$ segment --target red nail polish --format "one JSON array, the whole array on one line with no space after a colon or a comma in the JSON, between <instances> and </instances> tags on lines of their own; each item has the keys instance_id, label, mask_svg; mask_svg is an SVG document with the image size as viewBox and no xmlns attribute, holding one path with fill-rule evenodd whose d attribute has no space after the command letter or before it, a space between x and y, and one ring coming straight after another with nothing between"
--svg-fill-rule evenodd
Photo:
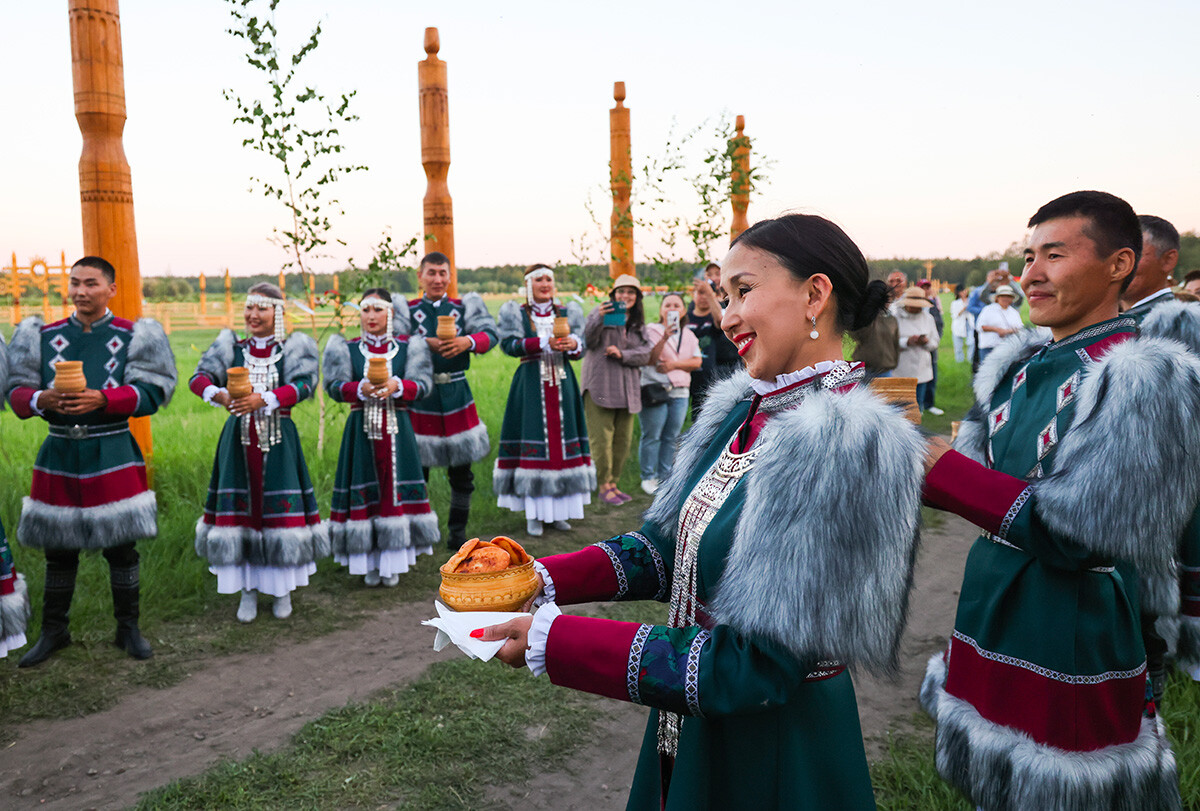
<instances>
[{"instance_id":1,"label":"red nail polish","mask_svg":"<svg viewBox=\"0 0 1200 811\"><path fill-rule=\"evenodd\" d=\"M474 630L470 632L470 636L477 639L482 638L484 632L484 628L479 628Z\"/></svg>"}]
</instances>

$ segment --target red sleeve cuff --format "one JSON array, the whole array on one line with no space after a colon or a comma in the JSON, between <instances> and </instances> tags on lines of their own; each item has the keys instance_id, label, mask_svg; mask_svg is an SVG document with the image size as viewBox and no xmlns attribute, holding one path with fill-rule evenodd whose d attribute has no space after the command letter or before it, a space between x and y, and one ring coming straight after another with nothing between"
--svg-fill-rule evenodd
<instances>
[{"instance_id":1,"label":"red sleeve cuff","mask_svg":"<svg viewBox=\"0 0 1200 811\"><path fill-rule=\"evenodd\" d=\"M955 451L947 451L926 476L922 499L930 506L957 514L988 532L998 534L1009 510L1029 485L1025 481L988 468Z\"/></svg>"},{"instance_id":2,"label":"red sleeve cuff","mask_svg":"<svg viewBox=\"0 0 1200 811\"><path fill-rule=\"evenodd\" d=\"M535 337L523 339L522 344L525 355L530 356L539 355L541 352L541 342L540 338Z\"/></svg>"},{"instance_id":3,"label":"red sleeve cuff","mask_svg":"<svg viewBox=\"0 0 1200 811\"><path fill-rule=\"evenodd\" d=\"M619 584L610 558L598 547L590 546L576 552L540 558L539 562L546 568L554 583L556 604L565 605L612 599L619 591Z\"/></svg>"},{"instance_id":4,"label":"red sleeve cuff","mask_svg":"<svg viewBox=\"0 0 1200 811\"><path fill-rule=\"evenodd\" d=\"M12 408L15 414L20 418L25 419L35 416L30 404L33 396L37 390L30 387L17 387L11 392L9 397Z\"/></svg>"},{"instance_id":5,"label":"red sleeve cuff","mask_svg":"<svg viewBox=\"0 0 1200 811\"><path fill-rule=\"evenodd\" d=\"M198 374L193 376L189 383L189 388L197 397L203 397L204 390L210 385L214 385L213 381L206 375L202 374Z\"/></svg>"},{"instance_id":6,"label":"red sleeve cuff","mask_svg":"<svg viewBox=\"0 0 1200 811\"><path fill-rule=\"evenodd\" d=\"M340 388L340 393L344 402L349 403L354 403L359 401L358 391L359 389L359 383L356 381L349 381L342 384Z\"/></svg>"},{"instance_id":7,"label":"red sleeve cuff","mask_svg":"<svg viewBox=\"0 0 1200 811\"><path fill-rule=\"evenodd\" d=\"M289 384L278 388L273 391L279 403L279 407L284 408L289 408L296 405L299 399L298 392L294 385Z\"/></svg>"},{"instance_id":8,"label":"red sleeve cuff","mask_svg":"<svg viewBox=\"0 0 1200 811\"><path fill-rule=\"evenodd\" d=\"M407 402L417 400L419 392L419 387L413 380L401 379L400 399Z\"/></svg>"},{"instance_id":9,"label":"red sleeve cuff","mask_svg":"<svg viewBox=\"0 0 1200 811\"><path fill-rule=\"evenodd\" d=\"M107 414L128 416L133 414L139 401L139 393L136 388L130 385L126 385L115 388L101 390L107 402L103 411Z\"/></svg>"},{"instance_id":10,"label":"red sleeve cuff","mask_svg":"<svg viewBox=\"0 0 1200 811\"><path fill-rule=\"evenodd\" d=\"M564 614L555 619L551 626L546 645L546 669L551 682L557 685L625 701L630 700L627 684L627 672L630 649L640 624L603 619L582 617Z\"/></svg>"},{"instance_id":11,"label":"red sleeve cuff","mask_svg":"<svg viewBox=\"0 0 1200 811\"><path fill-rule=\"evenodd\" d=\"M486 332L478 332L470 336L474 341L475 345L474 350L476 354L483 354L490 350L492 345L489 336Z\"/></svg>"}]
</instances>

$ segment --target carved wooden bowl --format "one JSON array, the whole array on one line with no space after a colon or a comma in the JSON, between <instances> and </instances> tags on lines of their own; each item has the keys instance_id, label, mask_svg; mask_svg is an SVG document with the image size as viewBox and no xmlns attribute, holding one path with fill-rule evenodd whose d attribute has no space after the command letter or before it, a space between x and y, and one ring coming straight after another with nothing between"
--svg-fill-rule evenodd
<instances>
[{"instance_id":1,"label":"carved wooden bowl","mask_svg":"<svg viewBox=\"0 0 1200 811\"><path fill-rule=\"evenodd\" d=\"M870 388L884 400L900 407L904 410L906 418L915 424L920 425L922 421L921 411L916 401L916 394L917 378L890 377L888 378L876 378L870 382Z\"/></svg>"},{"instance_id":2,"label":"carved wooden bowl","mask_svg":"<svg viewBox=\"0 0 1200 811\"><path fill-rule=\"evenodd\" d=\"M247 367L232 367L227 370L227 382L226 389L232 399L236 400L247 396L253 392L253 388L249 378L250 372Z\"/></svg>"},{"instance_id":3,"label":"carved wooden bowl","mask_svg":"<svg viewBox=\"0 0 1200 811\"><path fill-rule=\"evenodd\" d=\"M87 384L82 368L82 361L60 361L55 364L55 376L53 388L61 392L75 393L85 391Z\"/></svg>"},{"instance_id":4,"label":"carved wooden bowl","mask_svg":"<svg viewBox=\"0 0 1200 811\"><path fill-rule=\"evenodd\" d=\"M438 595L446 605L457 611L518 611L536 592L540 584L531 559L524 563L498 571L469 573L456 573L447 569L449 562L440 568L442 580Z\"/></svg>"}]
</instances>

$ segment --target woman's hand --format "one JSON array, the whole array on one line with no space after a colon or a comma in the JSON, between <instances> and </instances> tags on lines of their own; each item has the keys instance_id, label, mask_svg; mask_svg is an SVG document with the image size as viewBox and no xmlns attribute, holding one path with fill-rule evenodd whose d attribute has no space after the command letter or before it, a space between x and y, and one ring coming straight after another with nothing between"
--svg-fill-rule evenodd
<instances>
[{"instance_id":1,"label":"woman's hand","mask_svg":"<svg viewBox=\"0 0 1200 811\"><path fill-rule=\"evenodd\" d=\"M614 306L612 300L605 300L599 305L599 309L601 313L606 315L614 311Z\"/></svg>"},{"instance_id":2,"label":"woman's hand","mask_svg":"<svg viewBox=\"0 0 1200 811\"><path fill-rule=\"evenodd\" d=\"M215 393L211 399L213 403L227 409L232 401L232 399L227 390L222 388Z\"/></svg>"},{"instance_id":3,"label":"woman's hand","mask_svg":"<svg viewBox=\"0 0 1200 811\"><path fill-rule=\"evenodd\" d=\"M266 403L263 397L260 393L255 392L244 397L233 400L228 404L227 408L232 415L241 416L265 407Z\"/></svg>"},{"instance_id":4,"label":"woman's hand","mask_svg":"<svg viewBox=\"0 0 1200 811\"><path fill-rule=\"evenodd\" d=\"M578 342L572 335L565 338L554 338L550 340L550 345L553 350L563 352L574 352L578 347Z\"/></svg>"},{"instance_id":5,"label":"woman's hand","mask_svg":"<svg viewBox=\"0 0 1200 811\"><path fill-rule=\"evenodd\" d=\"M623 357L621 349L613 345L609 345L605 350L606 357L612 358L620 361Z\"/></svg>"},{"instance_id":6,"label":"woman's hand","mask_svg":"<svg viewBox=\"0 0 1200 811\"><path fill-rule=\"evenodd\" d=\"M526 600L519 610L526 613L532 613L534 604L536 600L544 596L544 589L545 585L544 580L540 572L537 573L538 585L536 590L532 596Z\"/></svg>"},{"instance_id":7,"label":"woman's hand","mask_svg":"<svg viewBox=\"0 0 1200 811\"><path fill-rule=\"evenodd\" d=\"M515 668L525 667L525 653L528 648L528 633L532 623L532 617L519 617L507 622L473 631L471 635L483 641L497 641L503 639L507 640L495 657Z\"/></svg>"},{"instance_id":8,"label":"woman's hand","mask_svg":"<svg viewBox=\"0 0 1200 811\"><path fill-rule=\"evenodd\" d=\"M927 438L926 456L925 454L924 465L925 474L927 477L932 469L946 452L952 450L952 446L941 437L936 435L932 435Z\"/></svg>"},{"instance_id":9,"label":"woman's hand","mask_svg":"<svg viewBox=\"0 0 1200 811\"><path fill-rule=\"evenodd\" d=\"M400 382L395 378L389 378L387 382L379 386L373 386L368 384L366 388L366 394L375 399L385 399L395 394L400 389Z\"/></svg>"},{"instance_id":10,"label":"woman's hand","mask_svg":"<svg viewBox=\"0 0 1200 811\"><path fill-rule=\"evenodd\" d=\"M662 373L666 373L679 368L677 362L668 360L660 360L657 365L657 370Z\"/></svg>"}]
</instances>

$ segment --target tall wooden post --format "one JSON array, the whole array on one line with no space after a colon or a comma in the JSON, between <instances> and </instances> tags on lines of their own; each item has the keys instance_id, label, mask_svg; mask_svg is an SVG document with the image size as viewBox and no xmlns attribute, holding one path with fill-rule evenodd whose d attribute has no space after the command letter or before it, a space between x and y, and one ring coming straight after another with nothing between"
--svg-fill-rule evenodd
<instances>
[{"instance_id":1,"label":"tall wooden post","mask_svg":"<svg viewBox=\"0 0 1200 811\"><path fill-rule=\"evenodd\" d=\"M226 267L224 276L225 290L225 305L226 315L229 327L233 328L235 324L232 299L230 270Z\"/></svg>"},{"instance_id":2,"label":"tall wooden post","mask_svg":"<svg viewBox=\"0 0 1200 811\"><path fill-rule=\"evenodd\" d=\"M623 274L636 275L633 246L633 223L631 209L632 170L630 112L623 104L626 94L624 82L615 82L613 94L615 105L610 111L610 181L613 199L613 208L611 218L610 275L614 279Z\"/></svg>"},{"instance_id":3,"label":"tall wooden post","mask_svg":"<svg viewBox=\"0 0 1200 811\"><path fill-rule=\"evenodd\" d=\"M200 315L202 319L207 315L207 307L206 280L204 273L199 273L199 305Z\"/></svg>"},{"instance_id":4,"label":"tall wooden post","mask_svg":"<svg viewBox=\"0 0 1200 811\"><path fill-rule=\"evenodd\" d=\"M284 297L286 300L286 282L284 273L281 269L278 273L278 286Z\"/></svg>"},{"instance_id":5,"label":"tall wooden post","mask_svg":"<svg viewBox=\"0 0 1200 811\"><path fill-rule=\"evenodd\" d=\"M12 317L12 324L18 324L22 319L21 300L22 290L22 282L15 252L13 252L12 256L10 288L13 296Z\"/></svg>"},{"instance_id":6,"label":"tall wooden post","mask_svg":"<svg viewBox=\"0 0 1200 811\"><path fill-rule=\"evenodd\" d=\"M117 269L117 291L109 306L116 315L133 321L142 315L142 288L138 258L130 168L124 152L122 139L126 116L119 8L117 0L68 0L73 75L75 114L84 141L79 166L84 254L103 256ZM153 452L149 418L132 418L131 430L148 462Z\"/></svg>"},{"instance_id":7,"label":"tall wooden post","mask_svg":"<svg viewBox=\"0 0 1200 811\"><path fill-rule=\"evenodd\" d=\"M750 153L750 141L744 134L745 120L743 115L737 115L736 120L736 133L730 144L732 150L731 185L731 202L732 208L731 241L749 227L747 216L751 187L749 157Z\"/></svg>"},{"instance_id":8,"label":"tall wooden post","mask_svg":"<svg viewBox=\"0 0 1200 811\"><path fill-rule=\"evenodd\" d=\"M437 55L441 44L436 26L425 29L424 46L427 57L418 63L419 97L419 116L421 136L421 160L427 179L427 189L423 201L425 238L423 252L438 251L446 255L450 261L449 297L457 297L457 278L454 248L452 202L447 182L450 160L447 66Z\"/></svg>"}]
</instances>

